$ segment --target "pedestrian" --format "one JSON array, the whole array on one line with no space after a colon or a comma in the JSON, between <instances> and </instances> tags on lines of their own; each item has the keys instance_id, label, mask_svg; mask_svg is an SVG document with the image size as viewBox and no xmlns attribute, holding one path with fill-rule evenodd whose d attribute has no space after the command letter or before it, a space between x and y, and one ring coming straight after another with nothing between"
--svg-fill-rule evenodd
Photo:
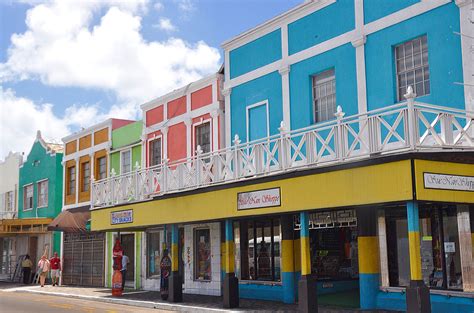
<instances>
[{"instance_id":1,"label":"pedestrian","mask_svg":"<svg viewBox=\"0 0 474 313\"><path fill-rule=\"evenodd\" d=\"M54 252L53 256L54 257L50 259L51 270L52 286L57 286L59 282L59 280L61 269L61 261L59 257L58 256L57 252Z\"/></svg>"},{"instance_id":2,"label":"pedestrian","mask_svg":"<svg viewBox=\"0 0 474 313\"><path fill-rule=\"evenodd\" d=\"M127 266L129 263L129 257L124 254L122 257L122 267L121 271L122 275L122 290L124 290L125 283L127 270Z\"/></svg>"},{"instance_id":3,"label":"pedestrian","mask_svg":"<svg viewBox=\"0 0 474 313\"><path fill-rule=\"evenodd\" d=\"M50 269L50 262L47 257L46 254L43 254L43 255L39 261L38 264L38 271L40 274L40 281L41 287L44 287L45 281L47 276Z\"/></svg>"},{"instance_id":4,"label":"pedestrian","mask_svg":"<svg viewBox=\"0 0 474 313\"><path fill-rule=\"evenodd\" d=\"M29 284L31 280L30 281L31 274L31 270L33 266L33 264L31 260L29 255L27 254L21 264L22 265L23 279L23 283L25 284Z\"/></svg>"}]
</instances>

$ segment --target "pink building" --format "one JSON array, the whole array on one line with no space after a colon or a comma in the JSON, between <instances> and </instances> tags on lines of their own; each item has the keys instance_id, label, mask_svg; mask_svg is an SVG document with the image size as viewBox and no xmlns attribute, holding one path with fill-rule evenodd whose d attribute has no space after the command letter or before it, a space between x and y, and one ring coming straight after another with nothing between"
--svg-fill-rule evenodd
<instances>
[{"instance_id":1,"label":"pink building","mask_svg":"<svg viewBox=\"0 0 474 313\"><path fill-rule=\"evenodd\" d=\"M223 82L223 75L215 74L204 78L142 105L144 124L143 136L144 152L144 166L148 167L160 164L165 159L171 162L191 157L195 154L199 145L203 153L211 152L224 147L224 100L221 93Z\"/></svg>"}]
</instances>

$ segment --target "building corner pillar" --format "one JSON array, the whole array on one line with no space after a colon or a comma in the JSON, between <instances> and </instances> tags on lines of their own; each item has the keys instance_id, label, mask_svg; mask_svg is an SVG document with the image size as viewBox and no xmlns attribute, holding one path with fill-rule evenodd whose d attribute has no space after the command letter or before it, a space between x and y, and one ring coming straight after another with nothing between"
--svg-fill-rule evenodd
<instances>
[{"instance_id":1,"label":"building corner pillar","mask_svg":"<svg viewBox=\"0 0 474 313\"><path fill-rule=\"evenodd\" d=\"M301 256L301 277L298 283L298 292L299 312L309 312L316 313L318 312L317 297L317 281L316 276L311 273L310 243L309 232L309 216L308 212L300 212L300 234Z\"/></svg>"},{"instance_id":2,"label":"building corner pillar","mask_svg":"<svg viewBox=\"0 0 474 313\"><path fill-rule=\"evenodd\" d=\"M431 313L430 293L429 288L425 285L422 277L420 243L419 220L419 214L418 203L415 201L407 201L407 216L408 232L409 248L410 270L410 283L408 287L406 287L406 297L407 313Z\"/></svg>"},{"instance_id":3,"label":"building corner pillar","mask_svg":"<svg viewBox=\"0 0 474 313\"><path fill-rule=\"evenodd\" d=\"M169 302L182 302L183 297L182 288L182 278L179 274L179 258L178 241L179 235L178 237L179 230L177 224L173 224L171 228L171 273L169 279Z\"/></svg>"},{"instance_id":4,"label":"building corner pillar","mask_svg":"<svg viewBox=\"0 0 474 313\"><path fill-rule=\"evenodd\" d=\"M238 279L235 274L234 244L233 227L233 223L231 219L227 219L225 222L225 269L223 289L223 304L224 308L234 308L239 307L239 286Z\"/></svg>"},{"instance_id":5,"label":"building corner pillar","mask_svg":"<svg viewBox=\"0 0 474 313\"><path fill-rule=\"evenodd\" d=\"M357 212L358 238L358 257L359 271L360 305L361 309L376 309L377 305L377 294L379 290L380 278L380 258L378 237L376 232L377 226L377 220L376 211L371 208L359 208Z\"/></svg>"},{"instance_id":6,"label":"building corner pillar","mask_svg":"<svg viewBox=\"0 0 474 313\"><path fill-rule=\"evenodd\" d=\"M295 271L294 258L293 223L293 215L283 215L281 221L282 239L281 243L282 269L283 300L284 303L295 303Z\"/></svg>"}]
</instances>

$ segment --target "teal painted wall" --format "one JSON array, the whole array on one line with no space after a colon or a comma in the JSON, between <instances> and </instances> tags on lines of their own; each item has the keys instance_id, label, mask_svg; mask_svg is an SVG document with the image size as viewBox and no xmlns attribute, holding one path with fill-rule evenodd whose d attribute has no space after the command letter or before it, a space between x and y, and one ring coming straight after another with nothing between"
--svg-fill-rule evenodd
<instances>
[{"instance_id":1,"label":"teal painted wall","mask_svg":"<svg viewBox=\"0 0 474 313\"><path fill-rule=\"evenodd\" d=\"M234 78L261 67L281 59L282 55L281 46L281 30L278 29L240 47L230 51L230 77Z\"/></svg>"},{"instance_id":2,"label":"teal painted wall","mask_svg":"<svg viewBox=\"0 0 474 313\"><path fill-rule=\"evenodd\" d=\"M412 5L419 2L419 0L395 0L397 1L391 0L364 0L364 23L366 24L376 20Z\"/></svg>"},{"instance_id":3,"label":"teal painted wall","mask_svg":"<svg viewBox=\"0 0 474 313\"><path fill-rule=\"evenodd\" d=\"M430 94L417 98L418 101L439 105L464 109L464 95L463 86L454 83L463 81L460 37L452 32L459 32L459 10L454 3L450 3L427 13L372 34L368 36L365 48L368 111L397 103L396 90L396 74L394 64L394 46L403 42L426 34L428 45L428 58L430 73Z\"/></svg>"},{"instance_id":4,"label":"teal painted wall","mask_svg":"<svg viewBox=\"0 0 474 313\"><path fill-rule=\"evenodd\" d=\"M63 178L62 175L63 172L62 161L63 154L59 153L52 155L47 153L40 142L36 141L33 146L23 165L20 169L18 198L19 218L24 218L43 217L54 218L61 212L62 206ZM37 182L48 178L48 207L37 208L38 188ZM33 210L24 211L23 194L23 187L33 182Z\"/></svg>"},{"instance_id":5,"label":"teal painted wall","mask_svg":"<svg viewBox=\"0 0 474 313\"><path fill-rule=\"evenodd\" d=\"M235 134L238 134L242 142L245 142L247 134L246 127L246 107L264 100L268 100L269 110L269 127L270 135L278 133L278 129L283 118L282 105L282 90L281 75L277 72L273 72L271 73L233 88L231 95L231 136L233 140Z\"/></svg>"},{"instance_id":6,"label":"teal painted wall","mask_svg":"<svg viewBox=\"0 0 474 313\"><path fill-rule=\"evenodd\" d=\"M290 106L291 128L296 129L308 126L314 123L312 80L312 76L329 69L334 68L336 79L336 103L342 107L344 112L348 115L357 114L358 109L357 102L357 92L355 58L355 50L350 43L337 48L297 63L291 66L290 74Z\"/></svg>"},{"instance_id":7,"label":"teal painted wall","mask_svg":"<svg viewBox=\"0 0 474 313\"><path fill-rule=\"evenodd\" d=\"M288 47L290 55L303 50L354 29L355 27L354 4L354 0L339 0L337 2L304 17L288 25Z\"/></svg>"}]
</instances>

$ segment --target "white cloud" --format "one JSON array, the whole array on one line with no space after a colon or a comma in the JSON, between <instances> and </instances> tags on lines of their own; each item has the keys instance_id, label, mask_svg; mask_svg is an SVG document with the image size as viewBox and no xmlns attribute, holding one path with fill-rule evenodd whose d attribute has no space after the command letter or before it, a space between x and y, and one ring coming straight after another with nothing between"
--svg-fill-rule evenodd
<instances>
[{"instance_id":1,"label":"white cloud","mask_svg":"<svg viewBox=\"0 0 474 313\"><path fill-rule=\"evenodd\" d=\"M170 19L166 18L160 18L158 24L154 25L153 26L162 30L171 32L172 31L176 31L177 29L175 25L173 24L172 23Z\"/></svg>"},{"instance_id":2,"label":"white cloud","mask_svg":"<svg viewBox=\"0 0 474 313\"><path fill-rule=\"evenodd\" d=\"M155 2L153 6L155 10L159 12L160 11L164 9L164 6L162 2L158 1L156 2Z\"/></svg>"},{"instance_id":3,"label":"white cloud","mask_svg":"<svg viewBox=\"0 0 474 313\"><path fill-rule=\"evenodd\" d=\"M39 79L44 84L54 86L70 86L101 89L111 91L116 95L119 103L135 103L134 107L145 101L161 95L217 70L220 63L219 51L203 42L189 43L179 38L172 38L165 41L146 41L141 34L141 20L140 13L146 10L147 0L128 1L120 0L111 0L98 2L92 1L52 0L37 5L28 10L26 21L27 29L24 33L12 35L7 61L0 65L0 81ZM105 12L97 24L93 26L94 14Z\"/></svg>"},{"instance_id":4,"label":"white cloud","mask_svg":"<svg viewBox=\"0 0 474 313\"><path fill-rule=\"evenodd\" d=\"M196 8L195 4L193 0L178 0L178 8L183 11L187 12L191 12L195 10Z\"/></svg>"}]
</instances>

